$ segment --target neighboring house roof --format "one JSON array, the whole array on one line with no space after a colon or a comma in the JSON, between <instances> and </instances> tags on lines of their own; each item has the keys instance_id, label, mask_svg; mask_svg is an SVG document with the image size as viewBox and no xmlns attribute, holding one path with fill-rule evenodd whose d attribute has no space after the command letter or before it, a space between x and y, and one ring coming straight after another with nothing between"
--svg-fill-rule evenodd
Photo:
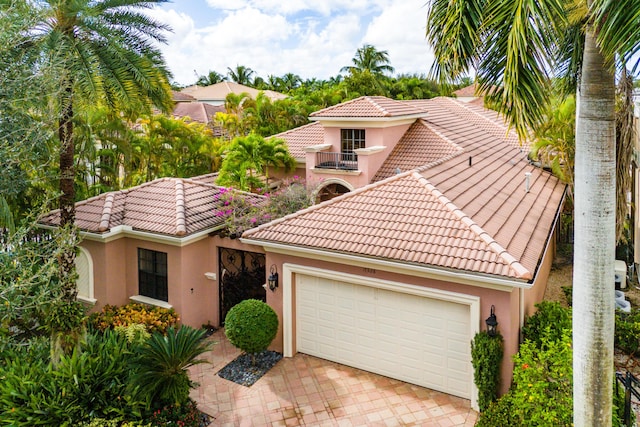
<instances>
[{"instance_id":1,"label":"neighboring house roof","mask_svg":"<svg viewBox=\"0 0 640 427\"><path fill-rule=\"evenodd\" d=\"M255 99L260 92L264 92L264 94L272 100L280 100L288 97L284 94L268 90L261 91L257 89L239 84L234 82L229 82L225 81L208 86L200 86L196 85L190 86L181 90L181 93L189 95L200 101L214 100L223 101L229 93L240 94L244 92L248 94Z\"/></svg>"},{"instance_id":2,"label":"neighboring house roof","mask_svg":"<svg viewBox=\"0 0 640 427\"><path fill-rule=\"evenodd\" d=\"M297 159L305 159L306 155L304 148L310 146L324 143L324 129L321 123L317 122L313 122L272 136L272 137L283 139L286 143L291 156Z\"/></svg>"},{"instance_id":3,"label":"neighboring house roof","mask_svg":"<svg viewBox=\"0 0 640 427\"><path fill-rule=\"evenodd\" d=\"M467 86L459 89L452 93L458 97L477 97L476 92L476 84L474 83L472 84Z\"/></svg>"},{"instance_id":4,"label":"neighboring house roof","mask_svg":"<svg viewBox=\"0 0 640 427\"><path fill-rule=\"evenodd\" d=\"M310 114L310 119L331 118L383 118L424 115L428 113L418 106L414 106L404 102L394 100L380 96L364 96L349 101L320 110Z\"/></svg>"},{"instance_id":5,"label":"neighboring house roof","mask_svg":"<svg viewBox=\"0 0 640 427\"><path fill-rule=\"evenodd\" d=\"M210 173L193 177L189 178L193 181L196 181L207 184L215 185L217 179L220 173L216 172L212 172L214 173Z\"/></svg>"},{"instance_id":6,"label":"neighboring house roof","mask_svg":"<svg viewBox=\"0 0 640 427\"><path fill-rule=\"evenodd\" d=\"M550 173L531 165L527 159L527 150L520 146L516 136L494 112L450 98L437 98L406 104L428 109L428 114L412 125L392 151L374 179L380 181L293 215L246 232L243 237L251 241L262 241L392 260L466 270L477 273L494 274L527 281L533 278L550 237L563 201L565 185ZM394 176L397 167L404 171L419 165L414 171ZM484 242L482 246L467 233L471 230Z\"/></svg>"},{"instance_id":7,"label":"neighboring house roof","mask_svg":"<svg viewBox=\"0 0 640 427\"><path fill-rule=\"evenodd\" d=\"M173 90L172 91L172 98L174 102L189 102L196 101L196 99L188 94Z\"/></svg>"},{"instance_id":8,"label":"neighboring house roof","mask_svg":"<svg viewBox=\"0 0 640 427\"><path fill-rule=\"evenodd\" d=\"M206 124L209 124L214 121L216 113L221 112L226 112L224 106L216 106L202 102L181 102L176 104L172 113L173 117L189 117L191 120Z\"/></svg>"},{"instance_id":9,"label":"neighboring house roof","mask_svg":"<svg viewBox=\"0 0 640 427\"><path fill-rule=\"evenodd\" d=\"M175 178L162 178L125 190L110 192L76 203L76 218L75 223L80 230L99 234L106 233L118 226L127 226L137 231L180 237L215 228L224 224L225 216L217 213L225 210L225 199L219 197L224 190L220 187L191 179ZM38 223L55 227L60 224L60 210L55 210L43 217ZM254 203L260 203L264 197L249 193L240 192L242 196L248 198ZM208 179L208 174L197 179Z\"/></svg>"}]
</instances>

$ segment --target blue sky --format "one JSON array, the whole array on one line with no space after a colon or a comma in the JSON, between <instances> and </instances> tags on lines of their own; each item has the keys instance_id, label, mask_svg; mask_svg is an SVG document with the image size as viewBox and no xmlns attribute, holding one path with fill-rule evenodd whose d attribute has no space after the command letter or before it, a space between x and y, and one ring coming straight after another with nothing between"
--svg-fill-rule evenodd
<instances>
[{"instance_id":1,"label":"blue sky","mask_svg":"<svg viewBox=\"0 0 640 427\"><path fill-rule=\"evenodd\" d=\"M266 78L270 75L280 76L290 72L308 78L326 79L337 75L342 67L350 64L357 49L366 43L388 52L391 64L398 73L428 73L433 57L425 38L426 0L175 0L150 12L154 18L173 27L173 32L168 37L168 44L160 47L176 82L185 85L193 83L197 77L213 70L225 75L228 67L242 65L251 68L259 76Z\"/></svg>"}]
</instances>

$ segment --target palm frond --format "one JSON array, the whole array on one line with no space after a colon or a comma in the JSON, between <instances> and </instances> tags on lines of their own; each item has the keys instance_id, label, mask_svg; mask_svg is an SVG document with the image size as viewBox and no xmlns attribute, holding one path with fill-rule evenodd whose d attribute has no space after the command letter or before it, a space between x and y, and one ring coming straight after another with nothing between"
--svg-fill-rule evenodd
<instances>
[{"instance_id":1,"label":"palm frond","mask_svg":"<svg viewBox=\"0 0 640 427\"><path fill-rule=\"evenodd\" d=\"M486 13L488 17L483 23L483 54L478 70L479 90L489 94L488 100L499 106L499 111L505 115L516 130L521 139L525 138L531 129L543 121L543 113L548 105L551 86L549 71L552 67L555 50L566 26L564 4L558 0L535 1L523 0L513 1L491 0L487 6Z\"/></svg>"},{"instance_id":2,"label":"palm frond","mask_svg":"<svg viewBox=\"0 0 640 427\"><path fill-rule=\"evenodd\" d=\"M432 0L430 4L427 17L426 38L434 50L435 59L430 72L435 79L442 83L448 83L455 80L475 66L480 55L481 39L481 30L485 17L485 10L488 0Z\"/></svg>"},{"instance_id":3,"label":"palm frond","mask_svg":"<svg viewBox=\"0 0 640 427\"><path fill-rule=\"evenodd\" d=\"M640 60L636 58L640 50L640 13L640 0L594 0L591 6L591 12L590 19L595 25L597 33L597 41L606 61L611 64L617 63L620 70L635 59L635 63L631 68L632 75L636 73Z\"/></svg>"}]
</instances>

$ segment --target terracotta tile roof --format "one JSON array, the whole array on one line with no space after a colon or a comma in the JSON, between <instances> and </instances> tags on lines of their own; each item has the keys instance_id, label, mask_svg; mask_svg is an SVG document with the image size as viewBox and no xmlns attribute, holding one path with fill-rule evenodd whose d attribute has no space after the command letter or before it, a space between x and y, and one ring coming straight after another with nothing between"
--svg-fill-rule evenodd
<instances>
[{"instance_id":1,"label":"terracotta tile roof","mask_svg":"<svg viewBox=\"0 0 640 427\"><path fill-rule=\"evenodd\" d=\"M419 108L428 108L428 116L414 123L383 164L377 178L391 177L245 233L246 238L404 262L425 264L529 280L536 272L563 201L565 186L551 174L531 165L526 158L527 150L520 146L514 132L508 132L507 127L496 113L449 98L437 98L430 100L406 102ZM416 171L393 176L396 167L408 168L420 165ZM450 213L442 213L445 206ZM529 192L525 187L529 179ZM467 233L474 230L475 237Z\"/></svg>"},{"instance_id":2,"label":"terracotta tile roof","mask_svg":"<svg viewBox=\"0 0 640 427\"><path fill-rule=\"evenodd\" d=\"M210 173L202 175L191 177L190 180L195 181L196 181L207 184L215 185L215 183L220 173L216 172L212 172L214 173Z\"/></svg>"},{"instance_id":3,"label":"terracotta tile roof","mask_svg":"<svg viewBox=\"0 0 640 427\"><path fill-rule=\"evenodd\" d=\"M371 257L399 260L404 262L493 274L528 280L532 277L532 272L522 265L485 231L422 176L415 172L408 172L357 190L276 221L245 232L243 238L255 240L265 240Z\"/></svg>"},{"instance_id":4,"label":"terracotta tile roof","mask_svg":"<svg viewBox=\"0 0 640 427\"><path fill-rule=\"evenodd\" d=\"M81 230L96 233L105 233L117 226L129 226L134 230L179 237L214 228L224 223L224 217L216 213L224 209L224 201L217 198L223 188L189 179L173 178L161 178L130 189L106 193L87 200L76 203L76 224ZM55 226L59 224L59 209L49 213L40 220L41 224ZM239 193L248 198L254 203L261 203L264 198L250 193Z\"/></svg>"},{"instance_id":5,"label":"terracotta tile roof","mask_svg":"<svg viewBox=\"0 0 640 427\"><path fill-rule=\"evenodd\" d=\"M303 148L310 146L324 143L324 129L321 123L317 122L313 122L290 130L279 134L273 135L273 137L283 139L287 144L290 154L297 159L305 159L306 154Z\"/></svg>"},{"instance_id":6,"label":"terracotta tile roof","mask_svg":"<svg viewBox=\"0 0 640 427\"><path fill-rule=\"evenodd\" d=\"M172 97L173 101L178 102L189 102L196 101L196 99L188 94L173 90L172 91Z\"/></svg>"},{"instance_id":7,"label":"terracotta tile roof","mask_svg":"<svg viewBox=\"0 0 640 427\"><path fill-rule=\"evenodd\" d=\"M383 118L407 116L422 115L428 114L424 109L399 101L380 96L364 96L343 103L320 110L309 115L309 117L314 119L323 118Z\"/></svg>"},{"instance_id":8,"label":"terracotta tile roof","mask_svg":"<svg viewBox=\"0 0 640 427\"><path fill-rule=\"evenodd\" d=\"M459 89L453 92L457 97L476 97L476 85L475 83L472 84L467 86Z\"/></svg>"},{"instance_id":9,"label":"terracotta tile roof","mask_svg":"<svg viewBox=\"0 0 640 427\"><path fill-rule=\"evenodd\" d=\"M188 117L194 121L206 124L210 123L214 120L216 112L226 112L225 106L216 106L202 102L180 102L175 105L172 115L176 117Z\"/></svg>"},{"instance_id":10,"label":"terracotta tile roof","mask_svg":"<svg viewBox=\"0 0 640 427\"><path fill-rule=\"evenodd\" d=\"M254 88L246 86L233 82L226 81L203 87L195 85L182 89L181 93L189 95L200 101L213 100L223 101L229 93L240 94L244 92L255 99L260 91ZM273 100L278 100L287 98L287 95L273 91L267 90L262 92L268 97Z\"/></svg>"},{"instance_id":11,"label":"terracotta tile roof","mask_svg":"<svg viewBox=\"0 0 640 427\"><path fill-rule=\"evenodd\" d=\"M384 162L372 180L373 183L396 174L399 169L402 172L412 170L431 163L449 158L451 156L457 155L463 152L463 148L447 138L440 135L429 126L429 123L423 120L417 120L403 136Z\"/></svg>"}]
</instances>

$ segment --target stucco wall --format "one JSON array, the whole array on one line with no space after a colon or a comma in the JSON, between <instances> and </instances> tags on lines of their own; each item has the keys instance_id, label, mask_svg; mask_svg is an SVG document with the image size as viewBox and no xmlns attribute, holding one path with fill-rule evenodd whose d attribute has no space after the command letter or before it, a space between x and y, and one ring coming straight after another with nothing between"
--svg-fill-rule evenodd
<instances>
[{"instance_id":1,"label":"stucco wall","mask_svg":"<svg viewBox=\"0 0 640 427\"><path fill-rule=\"evenodd\" d=\"M272 253L267 253L267 265L276 264L280 275L280 285L275 292L267 291L267 302L278 314L280 322L278 333L271 347L272 350L282 352L284 347L283 336L283 267L284 263L300 265L379 279L427 287L433 289L443 290L468 295L478 296L480 300L480 317L472 321L477 321L479 330L486 330L485 319L490 316L491 306L495 305L495 312L499 324L498 329L504 338L504 347L505 351L501 373L502 377L501 393L506 392L510 386L513 365L511 361L519 346L519 306L520 302L519 289L504 291L402 274L377 269L373 269L354 266ZM292 316L295 320L295 304ZM295 288L292 295L295 301ZM292 277L291 284L295 282ZM293 335L295 341L295 329Z\"/></svg>"},{"instance_id":2,"label":"stucco wall","mask_svg":"<svg viewBox=\"0 0 640 427\"><path fill-rule=\"evenodd\" d=\"M126 237L114 240L107 243L87 240L80 244L89 251L93 262L94 290L94 297L97 301L92 310L100 310L105 304L122 305L130 302L130 297L138 294L138 248L148 249L167 253L168 301L178 313L183 324L198 327L208 323L219 327L218 246L264 253L262 248L244 244L237 240L226 238L206 236L202 239L181 247L161 243ZM207 278L206 273L212 273L216 275L215 279Z\"/></svg>"},{"instance_id":3,"label":"stucco wall","mask_svg":"<svg viewBox=\"0 0 640 427\"><path fill-rule=\"evenodd\" d=\"M555 236L551 236L550 243L545 252L532 288L524 291L524 317L530 316L536 311L535 304L543 300L556 249Z\"/></svg>"}]
</instances>

